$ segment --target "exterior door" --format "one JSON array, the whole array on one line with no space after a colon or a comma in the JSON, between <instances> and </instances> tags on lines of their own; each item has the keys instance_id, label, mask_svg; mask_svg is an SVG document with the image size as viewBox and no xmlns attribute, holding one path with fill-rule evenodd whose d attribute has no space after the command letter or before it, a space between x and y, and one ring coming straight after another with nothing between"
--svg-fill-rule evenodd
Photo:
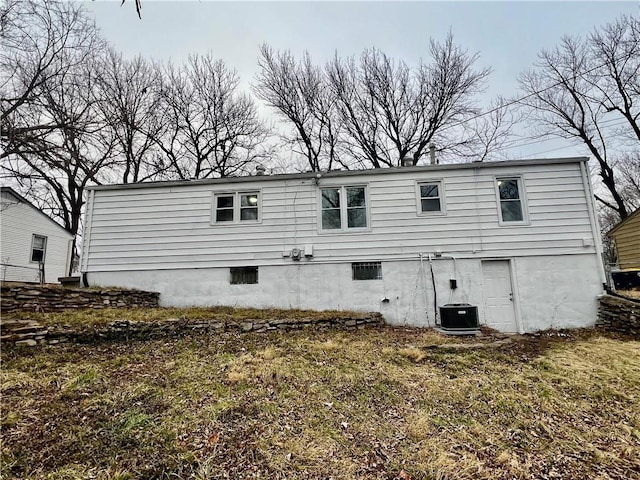
<instances>
[{"instance_id":1,"label":"exterior door","mask_svg":"<svg viewBox=\"0 0 640 480\"><path fill-rule=\"evenodd\" d=\"M518 333L515 315L512 286L510 264L509 260L488 260L482 262L482 269L484 293L485 313L485 321L488 326L496 330L507 333Z\"/></svg>"}]
</instances>

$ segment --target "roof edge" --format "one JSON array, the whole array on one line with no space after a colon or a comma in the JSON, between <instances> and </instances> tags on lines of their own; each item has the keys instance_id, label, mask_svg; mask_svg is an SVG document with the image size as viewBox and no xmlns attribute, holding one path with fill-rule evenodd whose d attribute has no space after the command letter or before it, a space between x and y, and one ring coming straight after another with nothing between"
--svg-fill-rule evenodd
<instances>
[{"instance_id":1,"label":"roof edge","mask_svg":"<svg viewBox=\"0 0 640 480\"><path fill-rule=\"evenodd\" d=\"M274 181L279 180L302 179L319 178L318 174L323 178L333 178L363 175L370 175L391 174L413 172L458 170L463 169L493 168L573 163L587 162L589 157L567 157L563 158L535 159L512 160L488 162L478 162L451 164L423 165L419 166L382 168L362 170L344 170L324 172L308 172L302 173L214 178L191 180L174 180L136 183L87 186L87 190L111 190L145 188L197 185Z\"/></svg>"},{"instance_id":2,"label":"roof edge","mask_svg":"<svg viewBox=\"0 0 640 480\"><path fill-rule=\"evenodd\" d=\"M640 207L630 214L623 220L619 222L606 233L606 236L610 236L610 235L618 230L622 227L629 221L637 215L640 215Z\"/></svg>"}]
</instances>

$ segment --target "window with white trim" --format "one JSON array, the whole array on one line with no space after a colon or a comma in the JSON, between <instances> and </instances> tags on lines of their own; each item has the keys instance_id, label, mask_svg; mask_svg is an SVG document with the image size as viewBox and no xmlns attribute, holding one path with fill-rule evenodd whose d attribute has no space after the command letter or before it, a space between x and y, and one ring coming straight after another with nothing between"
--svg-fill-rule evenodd
<instances>
[{"instance_id":1,"label":"window with white trim","mask_svg":"<svg viewBox=\"0 0 640 480\"><path fill-rule=\"evenodd\" d=\"M422 182L418 183L419 207L419 212L423 214L444 213L444 202L442 186L442 181L432 181L430 182Z\"/></svg>"},{"instance_id":2,"label":"window with white trim","mask_svg":"<svg viewBox=\"0 0 640 480\"><path fill-rule=\"evenodd\" d=\"M260 193L255 190L250 192L215 193L213 203L213 223L255 222L259 221L260 205Z\"/></svg>"},{"instance_id":3,"label":"window with white trim","mask_svg":"<svg viewBox=\"0 0 640 480\"><path fill-rule=\"evenodd\" d=\"M39 263L46 261L45 260L47 238L48 237L34 234L32 237L32 244L31 249L30 262Z\"/></svg>"},{"instance_id":4,"label":"window with white trim","mask_svg":"<svg viewBox=\"0 0 640 480\"><path fill-rule=\"evenodd\" d=\"M496 181L499 204L499 215L501 223L524 223L526 220L526 215L525 206L523 200L523 186L521 177L497 177Z\"/></svg>"},{"instance_id":5,"label":"window with white trim","mask_svg":"<svg viewBox=\"0 0 640 480\"><path fill-rule=\"evenodd\" d=\"M230 267L230 284L258 284L258 266L251 266L249 267Z\"/></svg>"},{"instance_id":6,"label":"window with white trim","mask_svg":"<svg viewBox=\"0 0 640 480\"><path fill-rule=\"evenodd\" d=\"M368 222L366 190L366 186L341 186L341 187L321 188L321 230L331 230L364 229L368 227Z\"/></svg>"},{"instance_id":7,"label":"window with white trim","mask_svg":"<svg viewBox=\"0 0 640 480\"><path fill-rule=\"evenodd\" d=\"M352 280L373 280L382 279L382 273L381 262L352 262Z\"/></svg>"}]
</instances>

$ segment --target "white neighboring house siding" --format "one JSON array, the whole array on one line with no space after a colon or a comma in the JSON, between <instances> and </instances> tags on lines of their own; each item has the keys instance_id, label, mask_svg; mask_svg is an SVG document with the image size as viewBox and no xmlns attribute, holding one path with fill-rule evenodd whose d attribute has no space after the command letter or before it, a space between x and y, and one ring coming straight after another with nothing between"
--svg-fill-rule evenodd
<instances>
[{"instance_id":1,"label":"white neighboring house siding","mask_svg":"<svg viewBox=\"0 0 640 480\"><path fill-rule=\"evenodd\" d=\"M46 237L45 255L44 259L45 279L46 283L57 283L59 277L67 276L67 271L70 260L73 236L66 230L22 198L13 194L10 189L3 186L1 196L0 233L0 256L2 264L11 264L12 266L0 266L1 280L5 281L38 282L38 263L31 261L33 239L34 235Z\"/></svg>"},{"instance_id":2,"label":"white neighboring house siding","mask_svg":"<svg viewBox=\"0 0 640 480\"><path fill-rule=\"evenodd\" d=\"M528 331L556 326L565 310L570 317L564 322L573 326L594 324L596 295L602 290L597 238L583 159L550 160L400 168L386 171L335 172L316 179L314 175L255 177L233 181L196 181L129 188L113 187L92 189L88 209L88 226L81 264L90 284L118 284L161 291L163 304L233 304L314 308L356 308L382 311L392 324L428 325L433 322L432 292L418 255L438 252L458 259L458 290L448 291L451 265L439 258L436 269L440 305L450 300L482 304L481 259L510 258L517 307L518 331ZM368 228L364 231L324 232L319 229L320 187L365 185L367 189ZM259 223L212 224L212 197L216 192L259 191L261 210ZM524 187L526 218L525 225L500 225L495 177L519 177ZM419 214L417 182L441 181L445 214ZM383 279L365 282L351 280L350 262L383 262ZM259 285L228 285L229 266L260 266ZM312 244L314 257L296 263L282 253ZM579 292L564 291L577 282L585 283ZM544 304L534 306L524 295L538 302L541 297Z\"/></svg>"}]
</instances>

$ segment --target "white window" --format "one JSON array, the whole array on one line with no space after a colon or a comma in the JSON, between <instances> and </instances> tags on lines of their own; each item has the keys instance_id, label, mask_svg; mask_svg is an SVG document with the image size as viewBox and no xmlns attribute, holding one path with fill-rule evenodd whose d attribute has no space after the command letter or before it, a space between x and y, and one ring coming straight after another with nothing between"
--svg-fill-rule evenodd
<instances>
[{"instance_id":1,"label":"white window","mask_svg":"<svg viewBox=\"0 0 640 480\"><path fill-rule=\"evenodd\" d=\"M419 182L417 185L417 192L419 200L418 210L419 214L436 214L445 213L444 197L442 181L438 180L439 181Z\"/></svg>"},{"instance_id":2,"label":"white window","mask_svg":"<svg viewBox=\"0 0 640 480\"><path fill-rule=\"evenodd\" d=\"M352 280L371 280L382 279L382 273L381 262L353 262L352 265Z\"/></svg>"},{"instance_id":3,"label":"white window","mask_svg":"<svg viewBox=\"0 0 640 480\"><path fill-rule=\"evenodd\" d=\"M35 233L32 237L32 244L31 251L30 262L40 263L45 261L46 246L47 240L47 236L35 235Z\"/></svg>"},{"instance_id":4,"label":"white window","mask_svg":"<svg viewBox=\"0 0 640 480\"><path fill-rule=\"evenodd\" d=\"M250 267L234 267L230 268L230 284L258 284L258 267L252 266Z\"/></svg>"},{"instance_id":5,"label":"white window","mask_svg":"<svg viewBox=\"0 0 640 480\"><path fill-rule=\"evenodd\" d=\"M524 194L523 183L521 177L496 177L496 186L499 205L499 219L501 224L523 224L527 222L526 204Z\"/></svg>"},{"instance_id":6,"label":"white window","mask_svg":"<svg viewBox=\"0 0 640 480\"><path fill-rule=\"evenodd\" d=\"M366 190L366 186L342 186L342 187L321 188L321 230L330 230L365 229L368 227L368 222Z\"/></svg>"},{"instance_id":7,"label":"white window","mask_svg":"<svg viewBox=\"0 0 640 480\"><path fill-rule=\"evenodd\" d=\"M259 221L260 209L260 193L256 191L252 192L242 192L220 193L214 195L213 203L212 222L217 223L254 222Z\"/></svg>"}]
</instances>

